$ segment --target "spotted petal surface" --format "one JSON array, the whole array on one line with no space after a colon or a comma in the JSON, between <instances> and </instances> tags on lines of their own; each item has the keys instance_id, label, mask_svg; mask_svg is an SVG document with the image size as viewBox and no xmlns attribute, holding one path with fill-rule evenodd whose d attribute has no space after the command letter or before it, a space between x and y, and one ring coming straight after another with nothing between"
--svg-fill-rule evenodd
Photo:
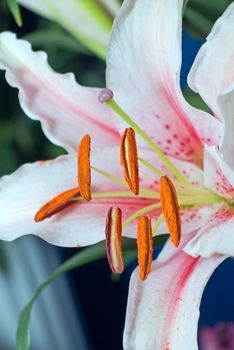
<instances>
[{"instance_id":1,"label":"spotted petal surface","mask_svg":"<svg viewBox=\"0 0 234 350\"><path fill-rule=\"evenodd\" d=\"M174 157L201 165L202 149L202 143L213 144L218 144L221 136L219 122L206 113L195 109L188 105L182 95L179 84L179 80L181 61L181 33L182 7L183 1L159 0L126 0L123 5L115 21L110 41L107 62L107 87L113 90L116 101L147 133L159 146L167 154ZM127 125L117 120L118 129L123 129Z\"/></svg>"}]
</instances>

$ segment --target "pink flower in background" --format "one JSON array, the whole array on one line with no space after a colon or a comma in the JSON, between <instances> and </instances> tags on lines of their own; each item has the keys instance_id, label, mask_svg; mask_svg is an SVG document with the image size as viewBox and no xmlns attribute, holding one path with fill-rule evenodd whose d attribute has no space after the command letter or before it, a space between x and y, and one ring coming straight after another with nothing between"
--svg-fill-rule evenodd
<instances>
[{"instance_id":1,"label":"pink flower in background","mask_svg":"<svg viewBox=\"0 0 234 350\"><path fill-rule=\"evenodd\" d=\"M167 232L167 228L162 219L159 197L159 180L162 175L169 175L175 185L181 210L182 238L179 248L173 248L169 241L153 266L152 272L144 283L139 279L138 272L134 272L131 280L124 338L124 348L128 350L146 349L165 350L197 349L197 326L201 296L207 280L216 267L228 256L234 256L234 173L233 169L234 135L234 67L233 63L234 49L233 35L234 23L234 5L232 4L218 21L198 54L189 76L190 87L200 94L212 111L213 115L191 107L185 100L180 89L179 78L181 62L181 40L182 0L125 0L116 19L109 44L106 77L108 90L88 88L78 85L72 74L64 75L56 73L48 66L45 53L33 53L29 44L16 38L12 33L1 33L0 38L0 68L5 69L8 82L19 89L19 97L22 108L30 118L40 120L44 132L51 141L64 147L69 154L49 162L26 164L13 174L2 178L0 182L0 238L10 240L29 233L37 235L51 243L63 246L82 246L92 244L104 239L106 214L110 207L121 207L123 215L123 235L136 238L135 218L144 215L151 215L154 235ZM79 198L59 213L39 223L34 222L35 213L41 206L59 193L77 186L76 152L78 143L84 134L89 134L92 139L91 155L92 173L92 201L86 202ZM137 143L140 166L140 191L137 197L127 190L119 164L119 153L120 135L130 125L138 135ZM112 91L115 98L100 104L104 94Z\"/></svg>"},{"instance_id":2,"label":"pink flower in background","mask_svg":"<svg viewBox=\"0 0 234 350\"><path fill-rule=\"evenodd\" d=\"M199 331L200 349L201 350L233 350L234 348L234 323L230 322L228 323L220 323L216 325L213 327L204 327Z\"/></svg>"}]
</instances>

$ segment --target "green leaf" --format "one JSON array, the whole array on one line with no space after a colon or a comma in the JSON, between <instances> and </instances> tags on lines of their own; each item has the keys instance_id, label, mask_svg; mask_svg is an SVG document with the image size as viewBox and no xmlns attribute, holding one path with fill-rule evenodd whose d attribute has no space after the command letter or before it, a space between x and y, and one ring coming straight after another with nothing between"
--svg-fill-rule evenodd
<instances>
[{"instance_id":1,"label":"green leaf","mask_svg":"<svg viewBox=\"0 0 234 350\"><path fill-rule=\"evenodd\" d=\"M29 350L30 344L30 338L29 331L31 311L34 303L40 295L43 290L55 279L62 274L69 271L82 266L89 263L105 258L106 254L105 241L102 241L90 247L84 249L69 259L59 267L51 274L38 286L29 302L26 305L22 311L19 318L17 332L17 350ZM136 256L135 245L135 240L123 238L124 259L126 265L133 260Z\"/></svg>"},{"instance_id":2,"label":"green leaf","mask_svg":"<svg viewBox=\"0 0 234 350\"><path fill-rule=\"evenodd\" d=\"M194 93L193 91L188 88L183 91L183 94L187 102L194 107L198 109L200 109L209 113L211 113L210 109L209 108L201 98L198 94Z\"/></svg>"},{"instance_id":3,"label":"green leaf","mask_svg":"<svg viewBox=\"0 0 234 350\"><path fill-rule=\"evenodd\" d=\"M106 256L105 246L105 242L101 242L97 244L87 248L78 253L69 259L58 268L50 275L46 278L43 282L35 291L32 297L20 314L17 331L17 350L28 350L30 346L30 339L29 330L31 311L34 303L41 293L48 285L51 282L56 278L62 274L66 272L86 264L92 262L96 261Z\"/></svg>"},{"instance_id":4,"label":"green leaf","mask_svg":"<svg viewBox=\"0 0 234 350\"><path fill-rule=\"evenodd\" d=\"M2 272L7 272L8 268L9 268L7 256L5 249L4 243L1 240L0 243L0 270L4 271Z\"/></svg>"},{"instance_id":5,"label":"green leaf","mask_svg":"<svg viewBox=\"0 0 234 350\"><path fill-rule=\"evenodd\" d=\"M183 8L182 13L184 13L184 11L189 1L190 0L184 0L183 3Z\"/></svg>"},{"instance_id":6,"label":"green leaf","mask_svg":"<svg viewBox=\"0 0 234 350\"><path fill-rule=\"evenodd\" d=\"M24 39L29 41L35 46L53 46L65 49L76 53L89 54L89 51L81 44L58 27L53 27L55 28L44 29L40 29L30 33L25 36L24 35Z\"/></svg>"},{"instance_id":7,"label":"green leaf","mask_svg":"<svg viewBox=\"0 0 234 350\"><path fill-rule=\"evenodd\" d=\"M22 19L20 10L19 6L16 1L17 0L7 0L7 4L9 9L15 20L17 24L17 25L21 27L22 25Z\"/></svg>"},{"instance_id":8,"label":"green leaf","mask_svg":"<svg viewBox=\"0 0 234 350\"><path fill-rule=\"evenodd\" d=\"M203 35L204 36L206 36L210 31L213 25L213 24L212 20L211 20L198 11L194 9L191 7L187 6L185 10L184 17L187 23L186 23L188 27L190 30L194 30Z\"/></svg>"}]
</instances>

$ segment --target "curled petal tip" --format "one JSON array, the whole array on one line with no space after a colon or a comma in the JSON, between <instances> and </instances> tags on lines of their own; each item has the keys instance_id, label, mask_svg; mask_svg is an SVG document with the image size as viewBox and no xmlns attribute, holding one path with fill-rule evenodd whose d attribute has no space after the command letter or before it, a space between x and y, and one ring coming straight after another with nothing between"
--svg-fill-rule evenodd
<instances>
[{"instance_id":1,"label":"curled petal tip","mask_svg":"<svg viewBox=\"0 0 234 350\"><path fill-rule=\"evenodd\" d=\"M98 96L98 98L99 102L104 103L108 101L109 100L113 99L113 91L107 88L106 88L101 91L100 92Z\"/></svg>"}]
</instances>

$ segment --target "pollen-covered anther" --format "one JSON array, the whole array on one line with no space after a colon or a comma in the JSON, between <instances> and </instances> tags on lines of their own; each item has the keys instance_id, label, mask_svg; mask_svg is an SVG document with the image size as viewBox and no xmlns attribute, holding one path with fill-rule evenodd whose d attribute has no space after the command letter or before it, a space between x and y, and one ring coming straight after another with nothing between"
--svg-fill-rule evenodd
<instances>
[{"instance_id":1,"label":"pollen-covered anther","mask_svg":"<svg viewBox=\"0 0 234 350\"><path fill-rule=\"evenodd\" d=\"M89 135L85 135L82 139L79 145L78 150L78 185L80 189L80 193L83 198L88 202L91 198L91 177L90 156L90 151L91 139Z\"/></svg>"},{"instance_id":2,"label":"pollen-covered anther","mask_svg":"<svg viewBox=\"0 0 234 350\"><path fill-rule=\"evenodd\" d=\"M113 273L122 273L124 269L123 257L122 248L122 213L120 208L116 207L111 207L107 213L106 222L106 228L105 232L106 236L106 246L107 258L110 266Z\"/></svg>"},{"instance_id":3,"label":"pollen-covered anther","mask_svg":"<svg viewBox=\"0 0 234 350\"><path fill-rule=\"evenodd\" d=\"M120 161L122 168L123 166L125 180L126 180L128 184L131 191L136 195L139 193L139 176L138 163L137 148L134 129L130 128L127 128L123 134L121 139L120 152Z\"/></svg>"},{"instance_id":4,"label":"pollen-covered anther","mask_svg":"<svg viewBox=\"0 0 234 350\"><path fill-rule=\"evenodd\" d=\"M44 220L58 213L73 203L75 203L70 200L74 197L80 195L80 188L76 187L65 191L53 198L41 207L37 212L34 217L34 222L39 222Z\"/></svg>"},{"instance_id":5,"label":"pollen-covered anther","mask_svg":"<svg viewBox=\"0 0 234 350\"><path fill-rule=\"evenodd\" d=\"M153 247L153 239L152 230L151 219L147 216L140 216L137 220L137 241L138 253L139 275L141 280L144 281L147 277L149 274L151 270L152 261Z\"/></svg>"},{"instance_id":6,"label":"pollen-covered anther","mask_svg":"<svg viewBox=\"0 0 234 350\"><path fill-rule=\"evenodd\" d=\"M160 179L160 199L162 207L162 211L169 231L171 240L174 245L178 247L181 237L181 220L179 211L179 207L176 190L172 182L168 176L162 176Z\"/></svg>"}]
</instances>

